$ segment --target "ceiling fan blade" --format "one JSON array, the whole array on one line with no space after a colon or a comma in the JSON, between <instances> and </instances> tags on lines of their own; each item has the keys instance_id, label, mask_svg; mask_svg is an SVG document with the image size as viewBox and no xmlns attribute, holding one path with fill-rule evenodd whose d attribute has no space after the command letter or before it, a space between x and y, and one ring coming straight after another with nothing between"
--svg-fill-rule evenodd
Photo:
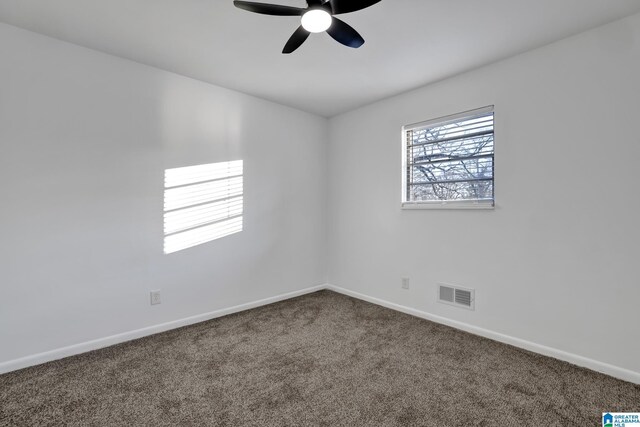
<instances>
[{"instance_id":1,"label":"ceiling fan blade","mask_svg":"<svg viewBox=\"0 0 640 427\"><path fill-rule=\"evenodd\" d=\"M293 34L287 42L282 52L284 54L288 54L294 51L303 44L305 40L309 37L310 33L301 26L293 33Z\"/></svg>"},{"instance_id":2,"label":"ceiling fan blade","mask_svg":"<svg viewBox=\"0 0 640 427\"><path fill-rule=\"evenodd\" d=\"M329 4L330 3L333 10L333 14L341 14L348 13L360 10L366 8L375 4L382 0L330 0Z\"/></svg>"},{"instance_id":3,"label":"ceiling fan blade","mask_svg":"<svg viewBox=\"0 0 640 427\"><path fill-rule=\"evenodd\" d=\"M327 29L327 33L338 42L346 46L354 48L358 48L364 44L364 40L356 30L344 22L334 17L333 16L331 26Z\"/></svg>"},{"instance_id":4,"label":"ceiling fan blade","mask_svg":"<svg viewBox=\"0 0 640 427\"><path fill-rule=\"evenodd\" d=\"M271 4L254 2L247 1L235 0L234 5L238 8L257 13L269 15L284 16L301 16L305 10L305 9L295 7Z\"/></svg>"}]
</instances>

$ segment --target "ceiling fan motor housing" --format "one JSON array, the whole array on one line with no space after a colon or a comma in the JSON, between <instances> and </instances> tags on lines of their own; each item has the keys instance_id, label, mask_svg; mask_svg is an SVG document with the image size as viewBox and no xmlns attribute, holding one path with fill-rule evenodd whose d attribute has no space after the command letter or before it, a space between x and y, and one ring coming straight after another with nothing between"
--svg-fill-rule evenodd
<instances>
[{"instance_id":1,"label":"ceiling fan motor housing","mask_svg":"<svg viewBox=\"0 0 640 427\"><path fill-rule=\"evenodd\" d=\"M291 53L301 46L311 33L327 32L330 36L343 45L353 48L358 48L364 44L364 40L360 34L348 24L332 15L354 12L372 6L382 0L330 0L326 1L318 0L307 0L308 8L303 8L239 0L235 0L234 5L238 8L261 14L280 16L301 16L301 24L286 43L282 53Z\"/></svg>"}]
</instances>

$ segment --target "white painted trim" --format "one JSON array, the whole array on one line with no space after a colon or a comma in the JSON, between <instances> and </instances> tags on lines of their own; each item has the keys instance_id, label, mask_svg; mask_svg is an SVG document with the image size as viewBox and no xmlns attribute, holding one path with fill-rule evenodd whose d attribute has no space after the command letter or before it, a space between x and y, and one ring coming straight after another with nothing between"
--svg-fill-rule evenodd
<instances>
[{"instance_id":1,"label":"white painted trim","mask_svg":"<svg viewBox=\"0 0 640 427\"><path fill-rule=\"evenodd\" d=\"M616 378L640 385L640 373L574 354L489 330L429 313L427 312L390 302L336 286L328 284L327 289L352 297L391 309L445 325L477 335L560 360L571 363L575 365L593 370Z\"/></svg>"},{"instance_id":2,"label":"white painted trim","mask_svg":"<svg viewBox=\"0 0 640 427\"><path fill-rule=\"evenodd\" d=\"M242 304L160 324L101 338L24 357L0 363L0 374L83 353L118 344L151 335L235 313L270 304L303 295L325 289L328 285L318 285L312 287Z\"/></svg>"},{"instance_id":3,"label":"white painted trim","mask_svg":"<svg viewBox=\"0 0 640 427\"><path fill-rule=\"evenodd\" d=\"M65 347L29 356L0 363L0 374L83 353L170 330L285 300L321 290L327 289L381 306L465 331L470 333L564 361L640 385L640 373L528 341L425 312L329 284L323 284L235 306L127 332Z\"/></svg>"}]
</instances>

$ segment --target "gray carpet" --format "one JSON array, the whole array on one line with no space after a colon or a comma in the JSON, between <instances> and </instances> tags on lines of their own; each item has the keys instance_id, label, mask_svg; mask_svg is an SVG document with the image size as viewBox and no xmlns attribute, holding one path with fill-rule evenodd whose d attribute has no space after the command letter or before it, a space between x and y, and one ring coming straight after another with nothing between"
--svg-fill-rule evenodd
<instances>
[{"instance_id":1,"label":"gray carpet","mask_svg":"<svg viewBox=\"0 0 640 427\"><path fill-rule=\"evenodd\" d=\"M564 363L328 291L320 292L77 356L0 376L0 425L21 426L59 425L82 426L475 426L599 426L602 411L640 411L640 387Z\"/></svg>"}]
</instances>

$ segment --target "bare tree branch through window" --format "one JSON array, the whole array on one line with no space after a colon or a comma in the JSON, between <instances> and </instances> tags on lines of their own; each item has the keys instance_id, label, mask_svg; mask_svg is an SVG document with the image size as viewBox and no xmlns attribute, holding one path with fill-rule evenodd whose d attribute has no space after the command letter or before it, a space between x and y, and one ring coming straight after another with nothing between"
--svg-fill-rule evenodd
<instances>
[{"instance_id":1,"label":"bare tree branch through window","mask_svg":"<svg viewBox=\"0 0 640 427\"><path fill-rule=\"evenodd\" d=\"M494 196L494 120L493 109L486 108L433 123L429 122L411 127L405 127L406 145L406 166L405 199L409 202L485 201L493 202Z\"/></svg>"}]
</instances>

